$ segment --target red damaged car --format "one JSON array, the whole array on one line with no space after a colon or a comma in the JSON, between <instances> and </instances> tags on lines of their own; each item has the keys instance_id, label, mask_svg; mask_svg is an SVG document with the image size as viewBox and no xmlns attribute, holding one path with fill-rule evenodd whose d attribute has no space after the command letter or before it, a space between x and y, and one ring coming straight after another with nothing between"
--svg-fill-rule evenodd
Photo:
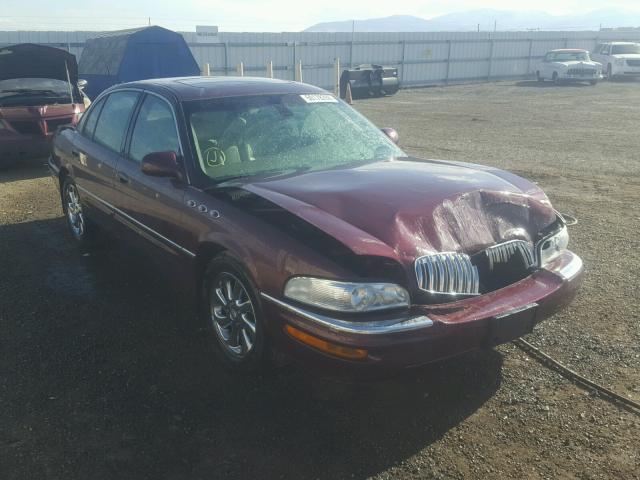
<instances>
[{"instance_id":1,"label":"red damaged car","mask_svg":"<svg viewBox=\"0 0 640 480\"><path fill-rule=\"evenodd\" d=\"M100 95L76 128L67 128L56 134L50 168L61 191L62 204L72 237L84 247L104 228L143 242L147 250L157 253L198 305L219 357L231 367L253 371L267 362L273 349L315 366L361 374L385 374L515 339L570 302L582 279L582 260L568 249L567 226L538 186L509 172L474 164L412 158L397 147L397 134L391 129L380 130L345 103L317 87L292 82L243 78L187 78L144 81L116 86Z\"/></svg>"},{"instance_id":2,"label":"red damaged car","mask_svg":"<svg viewBox=\"0 0 640 480\"><path fill-rule=\"evenodd\" d=\"M83 95L78 85L77 63L75 56L61 49L32 44L20 44L0 48L0 167L12 164L24 158L45 157L49 152L51 138L60 125L76 124L85 109Z\"/></svg>"}]
</instances>

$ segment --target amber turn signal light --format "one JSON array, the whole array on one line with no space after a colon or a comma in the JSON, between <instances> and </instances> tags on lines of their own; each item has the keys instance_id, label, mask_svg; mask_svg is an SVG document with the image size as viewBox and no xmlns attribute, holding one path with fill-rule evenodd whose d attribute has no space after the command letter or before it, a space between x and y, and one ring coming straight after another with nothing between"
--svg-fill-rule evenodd
<instances>
[{"instance_id":1,"label":"amber turn signal light","mask_svg":"<svg viewBox=\"0 0 640 480\"><path fill-rule=\"evenodd\" d=\"M305 344L330 355L351 360L361 360L367 358L367 350L342 346L331 343L302 331L290 325L285 325L285 331L292 337Z\"/></svg>"}]
</instances>

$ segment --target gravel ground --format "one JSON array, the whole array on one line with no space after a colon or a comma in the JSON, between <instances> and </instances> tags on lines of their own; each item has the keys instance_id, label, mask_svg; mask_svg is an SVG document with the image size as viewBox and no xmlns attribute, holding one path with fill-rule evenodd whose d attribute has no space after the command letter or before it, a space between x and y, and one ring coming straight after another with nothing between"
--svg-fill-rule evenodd
<instances>
[{"instance_id":1,"label":"gravel ground","mask_svg":"<svg viewBox=\"0 0 640 480\"><path fill-rule=\"evenodd\" d=\"M511 344L436 364L406 377L363 385L346 385L310 377L293 367L264 378L234 378L211 361L202 338L177 332L182 313L156 266L118 244L84 257L69 243L55 190L39 160L29 165L0 173L0 479L41 479L380 478L507 478L640 479L640 417L581 389L532 360ZM571 308L542 324L528 340L578 371L634 399L640 401L639 226L640 83L634 82L605 83L594 87L556 87L520 82L402 91L394 97L357 102L356 107L380 126L393 126L399 131L403 148L412 154L496 165L540 182L558 209L580 219L571 230L572 246L585 260L588 274L582 291Z\"/></svg>"}]
</instances>

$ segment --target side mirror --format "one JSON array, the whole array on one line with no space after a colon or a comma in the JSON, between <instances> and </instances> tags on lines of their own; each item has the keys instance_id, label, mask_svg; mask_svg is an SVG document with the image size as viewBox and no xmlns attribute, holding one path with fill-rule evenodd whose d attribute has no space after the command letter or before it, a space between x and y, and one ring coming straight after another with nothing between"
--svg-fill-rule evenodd
<instances>
[{"instance_id":1,"label":"side mirror","mask_svg":"<svg viewBox=\"0 0 640 480\"><path fill-rule=\"evenodd\" d=\"M396 130L395 129L386 127L387 128L382 128L381 130L393 143L398 144L399 140L399 136Z\"/></svg>"},{"instance_id":2,"label":"side mirror","mask_svg":"<svg viewBox=\"0 0 640 480\"><path fill-rule=\"evenodd\" d=\"M85 88L88 83L87 80L83 79L79 79L77 83L78 88L81 90Z\"/></svg>"},{"instance_id":3,"label":"side mirror","mask_svg":"<svg viewBox=\"0 0 640 480\"><path fill-rule=\"evenodd\" d=\"M177 154L171 150L166 152L156 152L148 154L143 158L141 165L141 171L148 176L160 177L182 179L183 177L181 168L177 160Z\"/></svg>"}]
</instances>

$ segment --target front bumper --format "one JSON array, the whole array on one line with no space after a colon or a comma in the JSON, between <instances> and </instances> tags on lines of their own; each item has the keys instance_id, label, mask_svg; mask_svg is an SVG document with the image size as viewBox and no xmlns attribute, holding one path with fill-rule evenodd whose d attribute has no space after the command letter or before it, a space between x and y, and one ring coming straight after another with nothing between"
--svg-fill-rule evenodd
<instances>
[{"instance_id":1,"label":"front bumper","mask_svg":"<svg viewBox=\"0 0 640 480\"><path fill-rule=\"evenodd\" d=\"M263 293L263 305L269 320L269 329L278 347L286 353L312 367L317 367L335 374L350 373L366 376L385 375L482 348L486 348L515 339L527 333L537 324L571 302L582 281L583 267L581 259L567 250L547 267L512 285L484 295L446 304L415 306L402 316L392 316L376 322L355 322L323 315ZM288 324L331 343L351 348L366 349L368 354L366 359L354 361L332 357L299 342L284 332L284 327Z\"/></svg>"},{"instance_id":2,"label":"front bumper","mask_svg":"<svg viewBox=\"0 0 640 480\"><path fill-rule=\"evenodd\" d=\"M597 81L602 79L604 77L600 74L588 75L580 75L566 74L560 74L559 78L561 81L574 82L584 82Z\"/></svg>"}]
</instances>

